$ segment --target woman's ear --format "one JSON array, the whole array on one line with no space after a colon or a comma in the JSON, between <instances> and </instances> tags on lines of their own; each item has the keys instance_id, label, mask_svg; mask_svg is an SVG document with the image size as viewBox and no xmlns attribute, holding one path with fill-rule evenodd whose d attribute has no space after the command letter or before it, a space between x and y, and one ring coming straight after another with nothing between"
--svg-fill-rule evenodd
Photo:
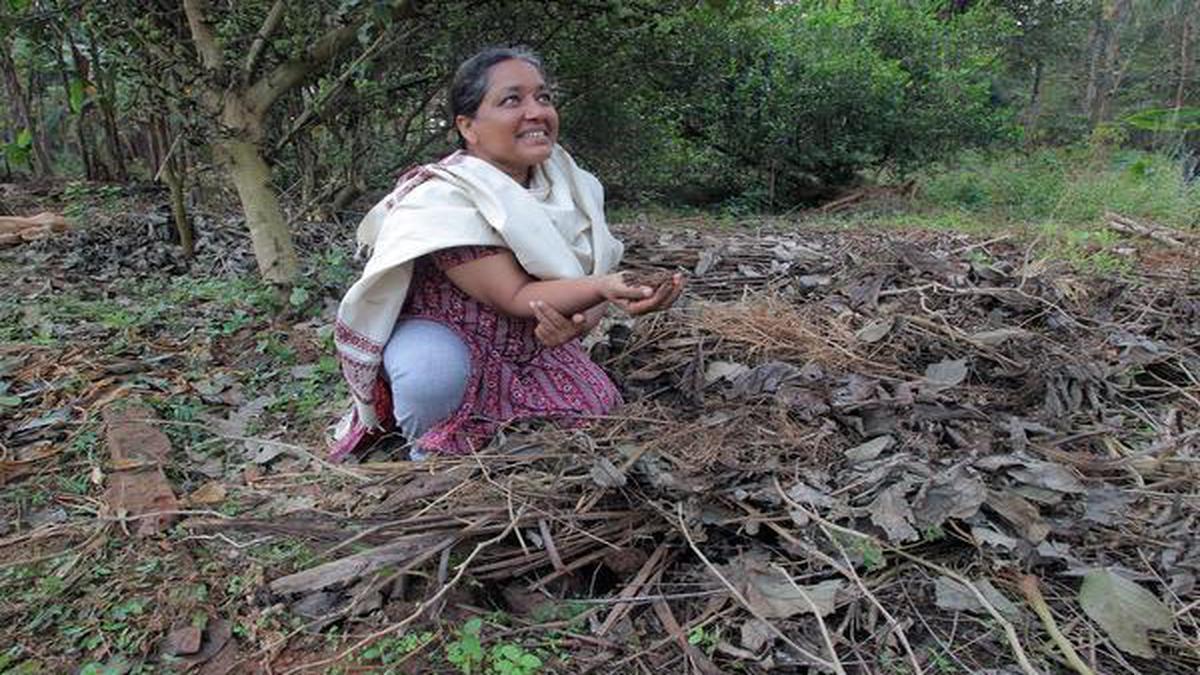
<instances>
[{"instance_id":1,"label":"woman's ear","mask_svg":"<svg viewBox=\"0 0 1200 675\"><path fill-rule=\"evenodd\" d=\"M474 144L477 140L477 136L473 130L473 119L465 115L458 115L455 119L455 126L467 146Z\"/></svg>"}]
</instances>

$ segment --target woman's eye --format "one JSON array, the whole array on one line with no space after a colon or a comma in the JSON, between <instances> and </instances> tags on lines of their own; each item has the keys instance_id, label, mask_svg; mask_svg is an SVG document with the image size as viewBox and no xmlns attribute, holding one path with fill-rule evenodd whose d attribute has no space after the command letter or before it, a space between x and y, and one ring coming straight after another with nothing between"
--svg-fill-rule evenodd
<instances>
[{"instance_id":1,"label":"woman's eye","mask_svg":"<svg viewBox=\"0 0 1200 675\"><path fill-rule=\"evenodd\" d=\"M539 102L548 105L552 105L554 101L553 95L546 93L542 93L537 96Z\"/></svg>"},{"instance_id":2,"label":"woman's eye","mask_svg":"<svg viewBox=\"0 0 1200 675\"><path fill-rule=\"evenodd\" d=\"M505 106L513 105L519 101L518 97L515 95L508 95L501 99L500 105Z\"/></svg>"}]
</instances>

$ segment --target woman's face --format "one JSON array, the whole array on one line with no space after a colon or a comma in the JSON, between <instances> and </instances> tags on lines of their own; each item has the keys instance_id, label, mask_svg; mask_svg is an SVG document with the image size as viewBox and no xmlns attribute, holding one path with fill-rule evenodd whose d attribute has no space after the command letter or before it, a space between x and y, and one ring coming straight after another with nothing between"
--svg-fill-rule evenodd
<instances>
[{"instance_id":1,"label":"woman's face","mask_svg":"<svg viewBox=\"0 0 1200 675\"><path fill-rule=\"evenodd\" d=\"M527 184L530 169L548 158L557 140L558 118L549 89L536 67L520 59L510 59L492 66L488 72L488 89L474 117L459 115L456 124L467 145L468 152L499 167L520 183Z\"/></svg>"}]
</instances>

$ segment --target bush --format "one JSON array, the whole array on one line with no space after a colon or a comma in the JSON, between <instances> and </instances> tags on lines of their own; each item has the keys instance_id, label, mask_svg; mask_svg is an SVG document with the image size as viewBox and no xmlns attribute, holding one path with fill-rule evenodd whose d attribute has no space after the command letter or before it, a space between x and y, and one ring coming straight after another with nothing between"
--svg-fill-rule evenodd
<instances>
[{"instance_id":1,"label":"bush","mask_svg":"<svg viewBox=\"0 0 1200 675\"><path fill-rule=\"evenodd\" d=\"M985 6L944 20L936 14L937 4L884 0L871 3L797 3L779 6L756 3L705 3L692 11L668 16L629 53L637 60L626 65L636 80L620 87L604 87L605 101L584 107L590 114L573 116L563 128L585 148L594 148L593 156L604 156L603 147L629 142L637 156L624 158L616 175L600 170L607 182L632 183L669 195L684 185L700 185L694 192L724 198L756 189L777 205L796 203L834 186L851 182L864 170L888 167L902 172L965 147L989 143L1005 133L1008 117L991 97L991 63L1005 24Z\"/></svg>"}]
</instances>

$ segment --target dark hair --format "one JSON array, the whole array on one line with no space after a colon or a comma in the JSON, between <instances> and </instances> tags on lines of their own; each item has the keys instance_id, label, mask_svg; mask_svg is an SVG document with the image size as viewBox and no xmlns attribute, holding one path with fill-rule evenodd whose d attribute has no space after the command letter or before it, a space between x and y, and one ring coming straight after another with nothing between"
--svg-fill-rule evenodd
<instances>
[{"instance_id":1,"label":"dark hair","mask_svg":"<svg viewBox=\"0 0 1200 675\"><path fill-rule=\"evenodd\" d=\"M515 47L491 47L483 49L463 62L457 69L449 91L450 120L452 125L459 115L474 117L487 91L489 84L488 71L492 66L505 61L515 59L521 60L535 67L544 79L548 79L541 58L531 49L521 46Z\"/></svg>"}]
</instances>

